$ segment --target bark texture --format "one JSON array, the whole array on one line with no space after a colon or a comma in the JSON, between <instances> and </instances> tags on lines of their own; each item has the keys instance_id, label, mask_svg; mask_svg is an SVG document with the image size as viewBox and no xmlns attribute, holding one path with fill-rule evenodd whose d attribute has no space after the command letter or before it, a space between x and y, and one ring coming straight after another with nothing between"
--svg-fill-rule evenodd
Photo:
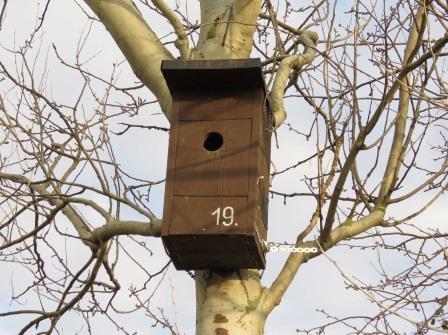
<instances>
[{"instance_id":1,"label":"bark texture","mask_svg":"<svg viewBox=\"0 0 448 335\"><path fill-rule=\"evenodd\" d=\"M197 304L196 308L197 314L197 322L196 335L229 335L233 334L244 335L262 335L264 332L264 326L267 315L263 311L260 304L263 291L260 281L258 271L252 270L237 270L228 272L196 271L196 282Z\"/></svg>"},{"instance_id":2,"label":"bark texture","mask_svg":"<svg viewBox=\"0 0 448 335\"><path fill-rule=\"evenodd\" d=\"M197 46L193 54L193 58L200 59L228 59L249 58L252 47L253 36L256 28L256 21L261 8L261 0L225 0L221 1L211 0L201 0L201 25L200 34Z\"/></svg>"}]
</instances>

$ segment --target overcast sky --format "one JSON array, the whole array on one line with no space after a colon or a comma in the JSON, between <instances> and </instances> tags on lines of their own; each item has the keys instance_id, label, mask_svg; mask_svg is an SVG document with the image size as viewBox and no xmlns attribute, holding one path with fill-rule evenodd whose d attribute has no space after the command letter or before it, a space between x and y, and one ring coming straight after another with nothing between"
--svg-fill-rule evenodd
<instances>
[{"instance_id":1,"label":"overcast sky","mask_svg":"<svg viewBox=\"0 0 448 335\"><path fill-rule=\"evenodd\" d=\"M325 257L320 257L303 266L281 304L269 317L266 327L266 335L295 334L297 328L304 329L328 321L317 309L324 308L327 313L342 317L347 315L366 314L378 310L361 293L348 290L337 270ZM51 47L52 43L67 61L74 62L79 39L90 28L90 22L74 1L52 1L44 25L40 32L42 44L37 64L43 68L48 53L47 89L57 102L73 103L80 88L80 76L63 67L56 58ZM155 181L163 179L165 174L168 134L135 129L128 134L124 142L119 136L112 139L117 157L132 174ZM169 317L177 320L177 325L182 334L193 334L195 327L195 306L194 283L186 272L178 272L171 266L151 301L154 311L161 307ZM270 200L269 213L269 241L280 242L284 241L293 242L298 231L308 223L313 208L312 203L301 198L288 199L285 206L283 197L275 197ZM94 23L82 55L84 61L94 56L85 66L106 79L111 74L112 64L122 62L124 57L106 30L98 23ZM0 42L3 47L11 49L23 44L29 35L30 28L36 24L37 7L33 1L25 0L10 1L0 35ZM373 250L358 252L345 247L339 247L329 253L331 257L335 258L346 273L364 282L374 281L379 278L375 265L377 252ZM315 150L314 143L306 142L303 136L292 134L285 126L278 131L279 150L273 140L272 159L278 170L288 167ZM30 275L24 270L10 264L2 263L0 281L0 311L24 307L11 303L12 287L20 288L22 279ZM141 283L144 278L141 272L134 272L132 264L124 262L119 266L117 275L122 283L122 289L118 298L123 309L131 309L135 302L129 299L128 288L136 282ZM159 240L154 238L148 238L147 243L155 255L148 258L143 250L135 248L128 250L141 258L150 273L158 271L168 260ZM168 330L150 327L154 322L141 313L118 316L120 324L141 334L169 334ZM284 192L297 192L296 183L306 175L313 174L314 165L305 165L288 174L279 176L273 182L273 189ZM441 201L433 205L431 211L423 214L418 220L423 225L446 229L446 208ZM279 271L287 255L280 253L268 253L267 270L262 281L268 285ZM144 108L145 115L137 116L132 122L150 123L162 126L168 126L157 105L153 104ZM62 321L63 334L85 334L84 326L77 315L69 312ZM290 100L286 106L290 111L288 122L300 124L300 118L313 118L312 113ZM0 320L0 335L14 335L24 323L18 316ZM154 188L151 197L152 210L161 217L163 206L163 184ZM92 323L94 334L115 333L113 326L109 321L97 315ZM135 84L137 80L126 63L120 66L118 83L122 86ZM395 254L386 252L383 266L397 270L402 259ZM153 16L150 21L160 33L168 27L162 18ZM4 50L0 50L0 58L7 64L12 64L12 56ZM197 15L197 1L193 1L189 9L190 16ZM332 334L344 334L346 329L333 329ZM341 2L341 12L347 10L350 4ZM73 264L80 263L84 258L80 249L79 260L74 259ZM150 286L154 288L158 286L158 279ZM403 323L403 332L411 327ZM24 306L32 302L23 299ZM409 202L410 207L419 205ZM147 92L146 98L152 98ZM136 214L129 211L130 216Z\"/></svg>"}]
</instances>

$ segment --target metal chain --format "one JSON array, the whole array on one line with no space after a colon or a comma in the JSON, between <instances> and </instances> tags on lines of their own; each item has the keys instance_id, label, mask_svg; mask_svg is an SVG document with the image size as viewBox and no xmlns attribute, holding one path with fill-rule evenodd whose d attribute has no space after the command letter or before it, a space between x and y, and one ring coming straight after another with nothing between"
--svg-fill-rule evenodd
<instances>
[{"instance_id":1,"label":"metal chain","mask_svg":"<svg viewBox=\"0 0 448 335\"><path fill-rule=\"evenodd\" d=\"M315 247L307 248L309 247L296 247L295 244L282 243L274 242L268 242L264 240L261 240L262 244L266 252L288 252L293 253L291 252L298 253L317 253L318 249Z\"/></svg>"}]
</instances>

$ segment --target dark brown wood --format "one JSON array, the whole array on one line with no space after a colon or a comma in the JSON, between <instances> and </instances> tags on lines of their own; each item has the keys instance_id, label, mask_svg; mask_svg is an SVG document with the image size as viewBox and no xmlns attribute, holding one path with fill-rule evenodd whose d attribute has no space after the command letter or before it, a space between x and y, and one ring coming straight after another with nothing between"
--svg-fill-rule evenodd
<instances>
[{"instance_id":1,"label":"dark brown wood","mask_svg":"<svg viewBox=\"0 0 448 335\"><path fill-rule=\"evenodd\" d=\"M265 87L263 75L261 71L261 64L260 59L249 59L227 60L168 60L162 62L162 70L166 81L173 96L180 92L186 90L213 89L218 90L228 88L233 90L245 87L265 89Z\"/></svg>"},{"instance_id":2,"label":"dark brown wood","mask_svg":"<svg viewBox=\"0 0 448 335\"><path fill-rule=\"evenodd\" d=\"M162 239L168 253L177 269L208 269L265 268L265 256L263 242L267 235L267 215L269 180L271 120L265 95L264 83L259 60L221 60L217 61L163 61L162 69L173 97L173 104L169 146L162 232Z\"/></svg>"}]
</instances>

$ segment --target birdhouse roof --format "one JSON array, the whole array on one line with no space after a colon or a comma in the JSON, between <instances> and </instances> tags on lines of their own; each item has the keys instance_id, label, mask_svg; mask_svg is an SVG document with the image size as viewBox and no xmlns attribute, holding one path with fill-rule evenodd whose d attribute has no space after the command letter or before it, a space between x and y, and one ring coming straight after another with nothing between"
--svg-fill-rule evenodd
<instances>
[{"instance_id":1,"label":"birdhouse roof","mask_svg":"<svg viewBox=\"0 0 448 335\"><path fill-rule=\"evenodd\" d=\"M265 84L261 66L261 62L259 58L253 58L249 59L232 59L210 60L166 60L162 61L161 69L171 93L175 94L179 91L213 89L230 89L253 88L261 88L265 91Z\"/></svg>"}]
</instances>

